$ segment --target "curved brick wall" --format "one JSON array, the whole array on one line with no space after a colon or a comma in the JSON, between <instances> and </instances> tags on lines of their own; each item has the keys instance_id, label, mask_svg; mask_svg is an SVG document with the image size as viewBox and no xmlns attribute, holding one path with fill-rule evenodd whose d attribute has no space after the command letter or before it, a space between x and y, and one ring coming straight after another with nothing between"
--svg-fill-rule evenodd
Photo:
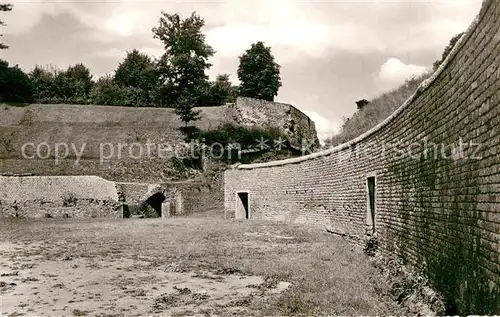
<instances>
[{"instance_id":1,"label":"curved brick wall","mask_svg":"<svg viewBox=\"0 0 500 317\"><path fill-rule=\"evenodd\" d=\"M239 201L238 192L248 192L249 218L280 220L307 224L336 233L349 236L361 242L374 230L369 207L367 177L375 177L375 209L374 226L383 251L398 255L408 263L416 265L426 273L450 304L457 305L461 314L491 314L500 312L500 66L500 1L486 0L479 15L438 71L418 89L416 93L390 117L375 128L356 139L330 150L298 158L261 164L241 165L225 172L225 217L245 217L245 212L238 208Z\"/></svg>"}]
</instances>

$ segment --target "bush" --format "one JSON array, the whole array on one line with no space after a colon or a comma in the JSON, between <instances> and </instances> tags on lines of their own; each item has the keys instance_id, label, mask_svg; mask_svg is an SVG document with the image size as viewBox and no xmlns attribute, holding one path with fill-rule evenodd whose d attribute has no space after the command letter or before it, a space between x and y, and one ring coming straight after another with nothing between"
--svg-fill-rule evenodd
<instances>
[{"instance_id":1,"label":"bush","mask_svg":"<svg viewBox=\"0 0 500 317\"><path fill-rule=\"evenodd\" d=\"M76 206L78 200L75 194L73 193L65 193L62 198L63 202L63 207L69 207Z\"/></svg>"},{"instance_id":2,"label":"bush","mask_svg":"<svg viewBox=\"0 0 500 317\"><path fill-rule=\"evenodd\" d=\"M141 216L145 218L158 218L159 216L158 214L153 207L146 203L141 203L143 204L129 205L129 211L130 215Z\"/></svg>"},{"instance_id":3,"label":"bush","mask_svg":"<svg viewBox=\"0 0 500 317\"><path fill-rule=\"evenodd\" d=\"M264 155L269 152L278 153L284 152L280 148L276 148L276 140L283 140L280 146L286 150L291 146L285 135L277 128L252 128L226 123L215 129L206 131L198 130L194 130L190 131L190 138L203 145L210 148L210 153L212 158L219 157L221 161L232 163L238 162L243 163L250 163L251 161L258 160ZM265 144L265 148L260 146ZM264 142L262 145L261 140Z\"/></svg>"},{"instance_id":4,"label":"bush","mask_svg":"<svg viewBox=\"0 0 500 317\"><path fill-rule=\"evenodd\" d=\"M196 136L199 141L207 145L211 145L215 143L220 143L226 147L230 144L239 143L242 149L249 149L257 147L258 143L257 141L262 139L271 141L279 138L286 139L286 137L276 128L250 128L229 123L226 123L213 130L203 131L199 131L197 136ZM272 141L266 144L272 145Z\"/></svg>"},{"instance_id":5,"label":"bush","mask_svg":"<svg viewBox=\"0 0 500 317\"><path fill-rule=\"evenodd\" d=\"M33 102L33 86L29 77L17 66L9 67L8 62L0 59L0 101L4 102L8 102L29 103Z\"/></svg>"}]
</instances>

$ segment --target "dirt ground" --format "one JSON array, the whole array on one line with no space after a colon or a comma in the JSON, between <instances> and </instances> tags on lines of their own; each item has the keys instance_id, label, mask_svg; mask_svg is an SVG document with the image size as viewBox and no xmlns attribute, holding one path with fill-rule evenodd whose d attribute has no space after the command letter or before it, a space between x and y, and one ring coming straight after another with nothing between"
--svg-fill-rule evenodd
<instances>
[{"instance_id":1,"label":"dirt ground","mask_svg":"<svg viewBox=\"0 0 500 317\"><path fill-rule=\"evenodd\" d=\"M335 236L298 226L260 221L243 221L203 218L173 218L169 219L141 219L93 220L50 219L36 220L0 219L0 316L36 315L63 316L133 316L156 315L184 316L233 315L388 315L400 315L400 308L389 298L389 285L359 248Z\"/></svg>"}]
</instances>

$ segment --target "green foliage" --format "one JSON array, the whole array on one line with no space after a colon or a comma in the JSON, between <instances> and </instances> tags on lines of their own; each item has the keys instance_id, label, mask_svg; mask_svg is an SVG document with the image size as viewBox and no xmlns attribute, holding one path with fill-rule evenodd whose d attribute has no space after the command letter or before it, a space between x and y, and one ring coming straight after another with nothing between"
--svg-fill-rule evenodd
<instances>
[{"instance_id":1,"label":"green foliage","mask_svg":"<svg viewBox=\"0 0 500 317\"><path fill-rule=\"evenodd\" d=\"M98 80L93 86L90 93L90 98L94 104L103 105L125 105L124 101L124 97L123 90L114 80L111 76L107 75L100 78Z\"/></svg>"},{"instance_id":2,"label":"green foliage","mask_svg":"<svg viewBox=\"0 0 500 317\"><path fill-rule=\"evenodd\" d=\"M51 70L47 67L42 67L38 65L28 74L33 84L34 90L34 98L39 102L44 101L48 101L55 96L55 80L56 69Z\"/></svg>"},{"instance_id":3,"label":"green foliage","mask_svg":"<svg viewBox=\"0 0 500 317\"><path fill-rule=\"evenodd\" d=\"M186 124L200 118L200 112L192 109L197 106L219 106L229 102L235 102L238 95L238 87L232 85L227 74L220 74L215 81L209 81L205 72L212 65L207 61L215 52L205 41L205 36L201 31L205 24L202 18L194 12L184 20L177 14L162 13L158 27L153 28L154 37L162 41L166 53L157 61L135 49L130 52L118 66L113 76L103 76L94 83L89 69L83 64L70 65L66 70L37 65L28 75L33 87L33 94L29 93L28 85L20 69L3 68L3 86L9 85L10 92L3 93L2 98L14 102L29 102L48 103L91 104L127 106L145 106L174 107L181 120ZM0 11L10 11L11 5L1 4ZM17 83L6 83L16 79ZM19 81L24 82L22 90Z\"/></svg>"},{"instance_id":4,"label":"green foliage","mask_svg":"<svg viewBox=\"0 0 500 317\"><path fill-rule=\"evenodd\" d=\"M450 40L449 44L446 46L442 54L442 56L440 60L434 62L433 65L433 69L434 71L438 69L441 64L442 64L449 54L458 41L462 36L465 33L463 32L453 36Z\"/></svg>"},{"instance_id":5,"label":"green foliage","mask_svg":"<svg viewBox=\"0 0 500 317\"><path fill-rule=\"evenodd\" d=\"M229 79L229 74L218 74L215 81L211 82L207 86L207 91L205 100L203 100L202 105L205 106L220 106L226 103L234 103L238 95L238 86L233 86Z\"/></svg>"},{"instance_id":6,"label":"green foliage","mask_svg":"<svg viewBox=\"0 0 500 317\"><path fill-rule=\"evenodd\" d=\"M201 31L205 23L203 19L194 12L187 18L183 19L177 14L169 14L162 11L162 16L159 21L159 26L152 29L155 38L161 40L164 46L165 52L158 62L158 69L160 80L163 84L161 88L160 98L175 105L182 120L186 123L196 119L196 114L190 111L189 107L200 105L203 99L206 95L206 89L208 81L208 77L204 72L212 65L207 61L215 52L212 47L205 43L205 36Z\"/></svg>"},{"instance_id":7,"label":"green foliage","mask_svg":"<svg viewBox=\"0 0 500 317\"><path fill-rule=\"evenodd\" d=\"M175 104L175 108L174 110L181 120L187 126L189 122L194 121L201 119L201 110L195 110L193 106L195 100L192 94L186 94L180 96L177 100Z\"/></svg>"},{"instance_id":8,"label":"green foliage","mask_svg":"<svg viewBox=\"0 0 500 317\"><path fill-rule=\"evenodd\" d=\"M12 11L12 4L0 4L0 12ZM0 42L0 49L7 49L9 46L6 45ZM4 26L5 24L1 19L0 22L0 26ZM0 37L4 35L0 34Z\"/></svg>"},{"instance_id":9,"label":"green foliage","mask_svg":"<svg viewBox=\"0 0 500 317\"><path fill-rule=\"evenodd\" d=\"M280 75L280 67L274 60L270 47L266 47L263 42L252 44L251 48L244 53L240 58L240 63L238 69L238 77L241 82L240 91L241 96L249 97L273 101L278 92L279 89L282 85Z\"/></svg>"},{"instance_id":10,"label":"green foliage","mask_svg":"<svg viewBox=\"0 0 500 317\"><path fill-rule=\"evenodd\" d=\"M35 101L42 103L61 103L86 104L90 102L89 97L93 84L91 72L87 67L80 63L69 67L65 72L54 67L50 68L46 67L36 66L29 74L31 80L33 84Z\"/></svg>"},{"instance_id":11,"label":"green foliage","mask_svg":"<svg viewBox=\"0 0 500 317\"><path fill-rule=\"evenodd\" d=\"M127 91L134 92L129 101L129 102L135 105L148 105L153 103L157 89L159 85L158 74L155 63L145 54L141 53L135 49L131 52L127 52L127 55L123 62L120 63L115 73L114 79L116 84L121 87L133 87Z\"/></svg>"},{"instance_id":12,"label":"green foliage","mask_svg":"<svg viewBox=\"0 0 500 317\"><path fill-rule=\"evenodd\" d=\"M197 136L198 140L202 140L207 145L211 145L215 143L219 143L226 147L231 144L235 144L236 143L241 145L242 149L248 149L256 147L257 140L263 139L268 140L273 140L281 138L285 138L278 129L272 128L265 129L254 127L250 128L236 125L230 123L226 123L217 128L217 129L205 131L200 131ZM272 144L269 141L268 144Z\"/></svg>"},{"instance_id":13,"label":"green foliage","mask_svg":"<svg viewBox=\"0 0 500 317\"><path fill-rule=\"evenodd\" d=\"M141 216L145 218L158 218L159 216L153 207L146 203L140 203L142 204L129 205L129 211L130 215Z\"/></svg>"},{"instance_id":14,"label":"green foliage","mask_svg":"<svg viewBox=\"0 0 500 317\"><path fill-rule=\"evenodd\" d=\"M205 41L205 36L201 31L206 22L194 12L184 20L177 14L162 13L158 27L153 28L154 37L162 41L166 52L159 60L155 60L135 49L130 52L118 66L113 76L104 76L93 82L90 70L83 64L72 65L65 70L49 67L36 66L29 74L29 79L32 83L33 94L29 93L29 88L21 70L3 67L2 84L11 91L2 94L2 99L11 102L28 102L51 103L92 104L126 106L157 106L174 107L181 120L186 124L200 118L200 111L194 110L195 106L216 106L235 101L238 94L238 87L231 85L228 74L220 74L215 81L210 82L205 72L211 65L208 60L215 52ZM11 5L1 4L0 11L11 11ZM1 43L0 48L8 48ZM7 83L13 80L17 83Z\"/></svg>"},{"instance_id":15,"label":"green foliage","mask_svg":"<svg viewBox=\"0 0 500 317\"><path fill-rule=\"evenodd\" d=\"M289 147L289 143L285 136L276 128L252 128L226 123L215 129L205 131L199 130L191 131L190 137L208 148L205 153L209 153L212 157L219 157L223 161L249 163L255 160L259 160L269 152L273 152L278 153L282 149L276 149L276 145L274 141L279 140L283 140L282 146L284 151ZM260 146L261 141L265 142L266 147L262 148ZM269 160L273 160L273 157L269 157Z\"/></svg>"},{"instance_id":16,"label":"green foliage","mask_svg":"<svg viewBox=\"0 0 500 317\"><path fill-rule=\"evenodd\" d=\"M61 74L64 78L64 97L68 100L72 100L77 102L75 103L86 103L89 94L92 87L92 76L89 69L85 66L80 63L73 66L69 66L65 73Z\"/></svg>"},{"instance_id":17,"label":"green foliage","mask_svg":"<svg viewBox=\"0 0 500 317\"><path fill-rule=\"evenodd\" d=\"M5 102L17 102L21 103L33 101L33 87L31 81L27 75L17 66L9 67L8 62L0 59L0 101Z\"/></svg>"}]
</instances>

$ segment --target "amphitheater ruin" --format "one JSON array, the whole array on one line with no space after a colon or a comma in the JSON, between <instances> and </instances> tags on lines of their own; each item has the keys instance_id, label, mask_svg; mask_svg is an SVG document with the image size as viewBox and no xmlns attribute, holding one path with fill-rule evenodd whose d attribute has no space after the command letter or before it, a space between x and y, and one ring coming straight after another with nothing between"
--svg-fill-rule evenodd
<instances>
[{"instance_id":1,"label":"amphitheater ruin","mask_svg":"<svg viewBox=\"0 0 500 317\"><path fill-rule=\"evenodd\" d=\"M395 112L383 122L354 140L331 149L295 158L256 164L236 164L214 180L213 186L195 188L179 183L168 185L152 181L157 175L138 183L133 171L130 177L109 181L114 164L100 169L96 176L78 176L90 174L92 161L88 157L79 171L66 173L72 169L70 159L55 168L58 173L49 176L54 167L45 161L21 162L19 158L5 152L0 167L2 173L32 173L36 176L0 176L0 214L4 216L65 217L123 217L128 204L148 201L163 216L194 213L197 208L211 208L226 218L275 220L307 225L339 235L362 245L374 238L383 254L397 254L404 262L422 270L445 297L455 299L463 311L473 311L480 306L491 312L500 312L500 1L485 0L478 16L437 71ZM43 112L38 106L25 110L39 115L40 123L30 118L29 123L44 131ZM314 125L303 114L292 114L310 131L314 131ZM17 131L10 120L1 122L4 133ZM142 162L139 174L147 174L147 162ZM79 131L76 123L67 133ZM19 124L28 117L19 113Z\"/></svg>"},{"instance_id":2,"label":"amphitheater ruin","mask_svg":"<svg viewBox=\"0 0 500 317\"><path fill-rule=\"evenodd\" d=\"M461 306L469 308L486 307L498 312L500 299L500 38L500 2L486 0L478 17L462 37L446 60L430 79L424 82L411 98L386 120L356 139L332 149L297 158L260 164L240 165L225 173L225 211L227 217L269 219L308 224L363 242L367 237L376 235L384 252L398 254L404 261L420 268L430 277L437 288L451 298L457 298Z\"/></svg>"}]
</instances>

